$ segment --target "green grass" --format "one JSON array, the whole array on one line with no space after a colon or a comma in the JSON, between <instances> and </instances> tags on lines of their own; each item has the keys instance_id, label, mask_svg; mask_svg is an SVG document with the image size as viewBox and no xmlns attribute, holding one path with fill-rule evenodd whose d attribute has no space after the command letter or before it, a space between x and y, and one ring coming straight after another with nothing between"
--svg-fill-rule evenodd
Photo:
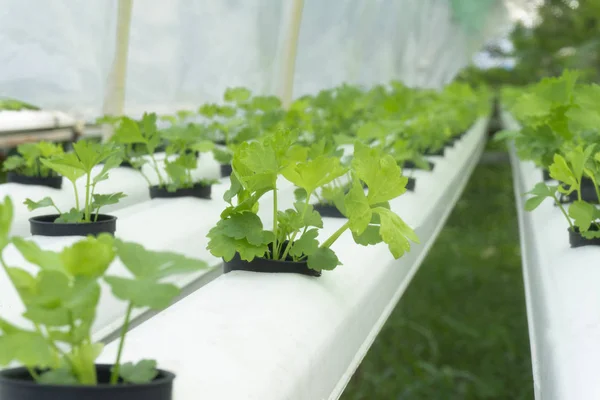
<instances>
[{"instance_id":1,"label":"green grass","mask_svg":"<svg viewBox=\"0 0 600 400\"><path fill-rule=\"evenodd\" d=\"M533 399L531 367L518 238L518 229L513 196L510 168L508 164L494 165L479 165L425 261L343 394L341 400L480 400L489 399L508 400Z\"/></svg>"}]
</instances>

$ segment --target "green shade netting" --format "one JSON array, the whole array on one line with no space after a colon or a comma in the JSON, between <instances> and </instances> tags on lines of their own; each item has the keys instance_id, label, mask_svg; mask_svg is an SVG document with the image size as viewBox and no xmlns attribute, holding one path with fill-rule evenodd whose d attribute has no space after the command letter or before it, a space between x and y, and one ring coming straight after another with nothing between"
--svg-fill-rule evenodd
<instances>
[{"instance_id":1,"label":"green shade netting","mask_svg":"<svg viewBox=\"0 0 600 400\"><path fill-rule=\"evenodd\" d=\"M488 14L494 5L499 0L450 0L450 4L454 19L459 23L468 34L478 34L482 29L486 21Z\"/></svg>"}]
</instances>

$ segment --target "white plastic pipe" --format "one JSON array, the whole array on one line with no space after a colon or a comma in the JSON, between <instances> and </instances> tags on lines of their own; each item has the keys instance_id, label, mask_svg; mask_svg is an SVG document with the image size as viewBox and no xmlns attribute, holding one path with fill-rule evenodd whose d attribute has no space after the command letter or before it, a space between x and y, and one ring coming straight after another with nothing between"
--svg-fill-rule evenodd
<instances>
[{"instance_id":1,"label":"white plastic pipe","mask_svg":"<svg viewBox=\"0 0 600 400\"><path fill-rule=\"evenodd\" d=\"M223 275L130 332L124 354L125 360L157 359L159 366L177 373L174 396L178 400L194 400L198 398L315 400L316 399L337 399L413 276L463 189L483 149L485 124L481 120L461 141L461 159L430 171L431 180L417 180L417 192L404 195L411 200L393 202L392 206L405 218L417 223L416 230L423 242L400 260L394 260L384 244L368 247L356 246L347 231L333 246L344 265L318 279L289 274L264 274L238 271ZM323 235L331 234L343 224L343 220L324 218ZM116 343L112 342L105 350L99 361L112 362L116 353ZM199 238L199 246L206 245L206 239Z\"/></svg>"}]
</instances>

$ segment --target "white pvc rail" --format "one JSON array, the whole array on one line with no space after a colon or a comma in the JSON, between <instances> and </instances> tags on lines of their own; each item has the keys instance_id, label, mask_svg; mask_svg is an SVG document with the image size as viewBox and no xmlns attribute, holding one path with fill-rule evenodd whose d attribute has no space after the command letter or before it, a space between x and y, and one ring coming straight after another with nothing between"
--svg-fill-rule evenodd
<instances>
[{"instance_id":1,"label":"white pvc rail","mask_svg":"<svg viewBox=\"0 0 600 400\"><path fill-rule=\"evenodd\" d=\"M344 265L317 278L288 274L263 274L239 271L220 276L130 332L124 354L126 360L157 359L160 366L176 373L174 399L179 400L213 399L310 400L338 398L424 258L461 193L484 146L486 121L481 119L443 158L435 156L436 166L432 172L417 172L417 192L405 194L392 203L392 207L415 228L422 242L401 260L394 260L384 244L367 247L356 246L347 232L333 245ZM343 224L343 220L324 218L323 237L328 236ZM116 341L108 345L99 362L113 362L116 352ZM205 235L199 234L195 238L196 248L204 248L207 243Z\"/></svg>"},{"instance_id":2,"label":"white pvc rail","mask_svg":"<svg viewBox=\"0 0 600 400\"><path fill-rule=\"evenodd\" d=\"M0 112L0 135L4 132L29 131L42 130L61 128L72 127L76 124L76 120L64 112L56 111L34 110L22 110L18 111L4 110Z\"/></svg>"},{"instance_id":3,"label":"white pvc rail","mask_svg":"<svg viewBox=\"0 0 600 400\"><path fill-rule=\"evenodd\" d=\"M537 400L600 400L600 382L598 375L600 364L600 270L598 261L600 257L600 246L589 246L573 249L569 245L566 220L557 207L548 199L532 212L524 211L525 194L542 180L542 171L531 162L519 161L513 145L510 152L519 222L523 272L525 288L535 394ZM506 113L503 117L505 128L516 129L520 126Z\"/></svg>"},{"instance_id":4,"label":"white pvc rail","mask_svg":"<svg viewBox=\"0 0 600 400\"><path fill-rule=\"evenodd\" d=\"M118 217L116 236L127 241L133 241L153 250L173 251L206 261L210 268L196 273L173 278L171 282L184 289L193 284L197 286L218 275L218 271L205 278L205 274L215 267L221 267L221 260L214 257L206 250L206 244L201 244L209 229L216 224L225 205L223 194L229 187L229 178L223 178L219 184L213 185L212 200L206 200L187 197L171 199L153 199L119 209L111 213ZM95 324L92 329L95 339L105 339L119 329L127 305L110 296L109 288L105 285ZM16 292L4 272L0 269L0 289L4 318L13 321L17 320L27 325L27 321L20 317L24 310ZM44 249L58 251L80 239L79 237L45 237L35 236L30 238ZM36 272L36 267L26 262L11 244L4 252L4 258L8 265L22 266ZM287 207L291 207L294 201L293 186L284 180L280 182L279 201ZM212 177L219 172L218 165L206 155L204 161L200 162L195 174ZM120 262L116 261L109 269L112 275L129 276L128 272ZM266 196L261 202L261 214L268 218L272 197ZM136 309L133 314L134 318L142 315L146 310ZM123 180L111 178L110 180L123 186ZM23 216L17 215L14 224ZM149 190L144 186L145 194Z\"/></svg>"},{"instance_id":5,"label":"white pvc rail","mask_svg":"<svg viewBox=\"0 0 600 400\"><path fill-rule=\"evenodd\" d=\"M32 216L57 213L53 208L45 208L29 211L23 203L27 198L37 201L47 196L51 197L59 209L64 212L75 206L73 185L64 177L62 189L57 189L40 186L11 183L0 184L0 199L8 195L12 198L15 209L15 216L11 232L12 235L27 236L31 233L28 220ZM130 168L115 168L109 172L110 179L97 183L95 193L104 194L119 192L124 192L127 196L116 204L103 207L101 213L112 213L116 210L135 204L150 200L148 184L139 172ZM220 177L219 167L210 153L200 155L198 166L192 175L198 178L205 178L214 179ZM85 178L81 177L76 183L81 205L85 198ZM152 183L156 184L158 179L154 170L145 164L144 171ZM101 165L94 168L93 177L103 169ZM164 158L164 153L160 153L155 156L159 159ZM122 224L118 223L117 230Z\"/></svg>"}]
</instances>

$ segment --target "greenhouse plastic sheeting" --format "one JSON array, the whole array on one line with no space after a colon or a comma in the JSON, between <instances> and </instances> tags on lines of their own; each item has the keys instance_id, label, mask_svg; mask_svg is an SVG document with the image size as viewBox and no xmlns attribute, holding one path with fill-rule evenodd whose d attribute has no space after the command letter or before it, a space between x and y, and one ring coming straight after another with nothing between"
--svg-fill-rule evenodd
<instances>
[{"instance_id":1,"label":"greenhouse plastic sheeting","mask_svg":"<svg viewBox=\"0 0 600 400\"><path fill-rule=\"evenodd\" d=\"M163 113L183 108L195 108L199 103L219 100L226 87L242 85L262 94L279 94L282 83L281 69L286 46L293 1L269 0L134 0L133 5L127 67L125 113L137 115L148 109ZM436 87L448 82L469 59L474 49L470 44L475 36L480 46L488 33L468 36L453 16L449 0L304 0L295 70L294 96L306 94L344 82L370 85L395 79L403 80L410 85ZM16 98L50 109L61 109L89 119L100 115L115 51L117 0L2 0L0 10L0 95ZM494 18L496 26L502 18Z\"/></svg>"}]
</instances>

